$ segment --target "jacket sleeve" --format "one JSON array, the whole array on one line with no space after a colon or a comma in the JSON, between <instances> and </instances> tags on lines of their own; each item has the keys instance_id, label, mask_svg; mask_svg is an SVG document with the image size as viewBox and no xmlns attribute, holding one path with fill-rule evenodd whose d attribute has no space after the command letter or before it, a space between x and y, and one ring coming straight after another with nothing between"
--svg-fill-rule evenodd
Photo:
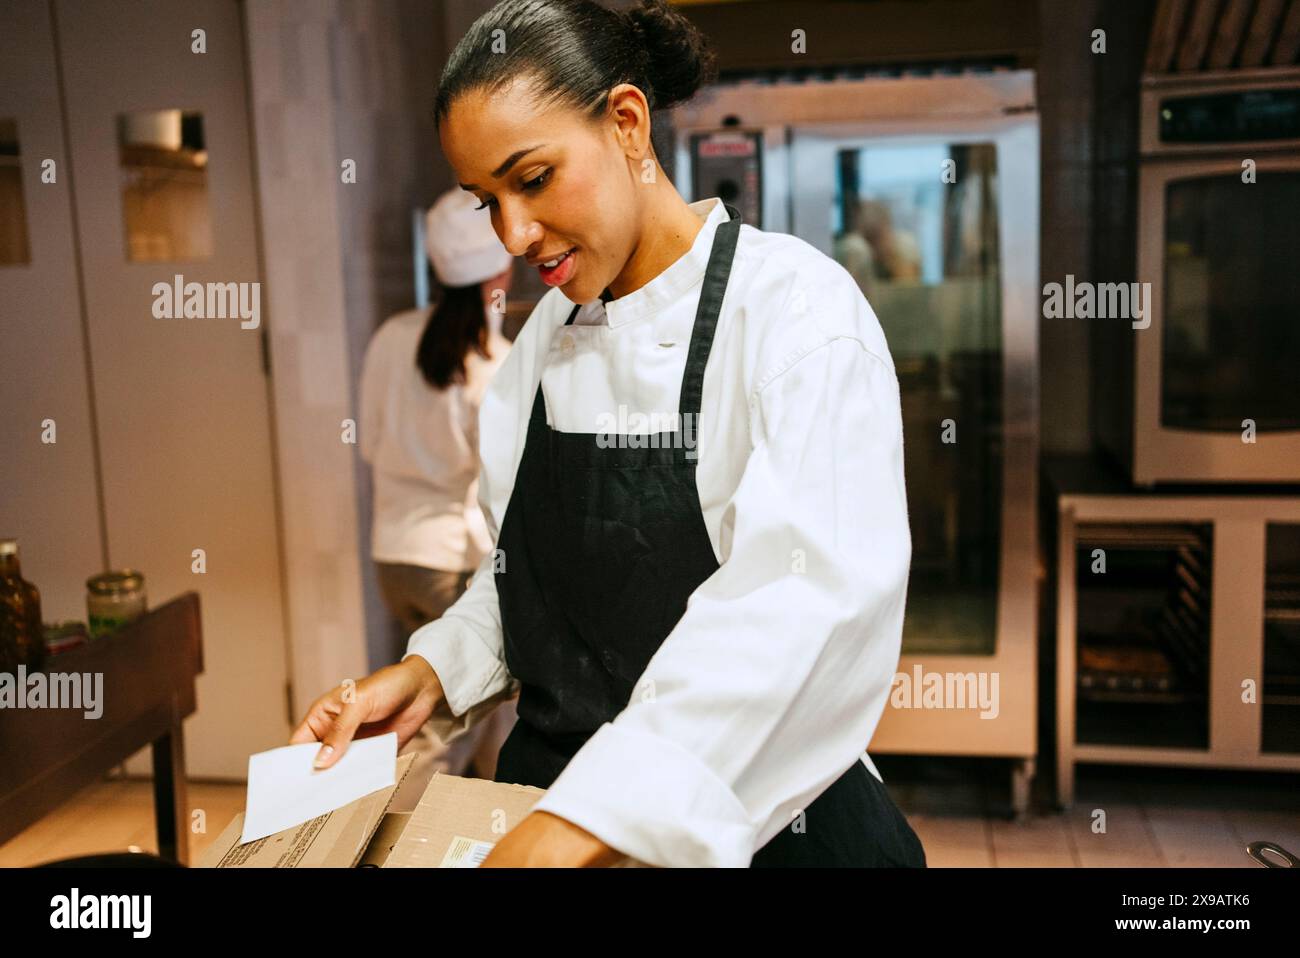
<instances>
[{"instance_id":1,"label":"jacket sleeve","mask_svg":"<svg viewBox=\"0 0 1300 958\"><path fill-rule=\"evenodd\" d=\"M423 657L436 672L446 695L430 719L434 732L445 742L451 742L470 729L518 690L517 682L509 675L504 659L503 642L494 568L494 554L489 551L471 579L468 588L439 618L420 627L410 636L406 658L416 654Z\"/></svg>"},{"instance_id":2,"label":"jacket sleeve","mask_svg":"<svg viewBox=\"0 0 1300 958\"><path fill-rule=\"evenodd\" d=\"M893 365L852 336L828 336L750 396L754 445L722 525L733 525L730 550L717 571L695 590L682 617L651 660L627 708L590 738L535 807L572 821L629 856L659 866L741 866L863 754L886 703L899 657L911 544L905 499L900 401Z\"/></svg>"},{"instance_id":3,"label":"jacket sleeve","mask_svg":"<svg viewBox=\"0 0 1300 958\"><path fill-rule=\"evenodd\" d=\"M518 684L507 670L499 602L495 581L496 550L488 550L464 593L437 619L420 627L410 637L406 656L419 655L427 660L438 676L446 696L430 718L434 732L446 743L465 733L518 691ZM477 500L492 543L498 542L499 528L489 503L490 484L485 470L479 472ZM474 450L478 448L479 403L463 403L473 422L471 435Z\"/></svg>"}]
</instances>

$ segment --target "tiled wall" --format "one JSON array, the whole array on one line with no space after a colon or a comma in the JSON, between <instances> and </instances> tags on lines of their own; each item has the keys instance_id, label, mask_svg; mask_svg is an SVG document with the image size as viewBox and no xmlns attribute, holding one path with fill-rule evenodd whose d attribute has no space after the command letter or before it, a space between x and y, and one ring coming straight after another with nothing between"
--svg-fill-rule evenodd
<instances>
[{"instance_id":1,"label":"tiled wall","mask_svg":"<svg viewBox=\"0 0 1300 958\"><path fill-rule=\"evenodd\" d=\"M1042 283L1063 282L1068 273L1080 280L1092 278L1092 174L1095 157L1093 138L1094 61L1089 49L1090 32L1097 26L1098 0L1042 0L1040 7L1040 48L1037 65L1041 155L1040 274ZM1043 320L1040 330L1041 403L1040 442L1043 453L1085 451L1090 443L1088 366L1089 360L1089 323L1066 320Z\"/></svg>"},{"instance_id":2,"label":"tiled wall","mask_svg":"<svg viewBox=\"0 0 1300 958\"><path fill-rule=\"evenodd\" d=\"M1038 61L1042 175L1041 282L1064 282L1067 274L1093 282L1135 281L1137 150L1137 106L1142 66L1154 6L1151 0L1075 0L1069 4L1042 0L1040 50ZM1045 453L1084 452L1091 448L1100 412L1131 408L1117 365L1127 361L1118 348L1116 326L1065 319L1042 320L1042 446ZM1105 52L1092 52L1093 30L1105 31Z\"/></svg>"},{"instance_id":3,"label":"tiled wall","mask_svg":"<svg viewBox=\"0 0 1300 958\"><path fill-rule=\"evenodd\" d=\"M1152 23L1151 11L1146 5L1122 0L1101 0L1101 23L1110 40L1106 61L1096 65L1094 132L1095 137L1093 263L1096 282L1132 282L1151 279L1137 276L1138 188L1140 169L1138 150L1139 104L1142 72ZM1135 336L1126 324L1092 323L1090 362L1093 433L1123 431L1131 429L1134 381L1131 374Z\"/></svg>"},{"instance_id":4,"label":"tiled wall","mask_svg":"<svg viewBox=\"0 0 1300 958\"><path fill-rule=\"evenodd\" d=\"M354 446L342 440L342 422L356 417L356 384L368 336L389 313L410 306L413 295L410 260L409 209L432 199L439 170L429 113L441 45L439 6L416 0L250 0L246 7L249 70L275 410L277 448L296 715L325 689L383 663L393 628L380 599L369 557L369 475ZM342 163L356 162L356 183L342 182Z\"/></svg>"},{"instance_id":5,"label":"tiled wall","mask_svg":"<svg viewBox=\"0 0 1300 958\"><path fill-rule=\"evenodd\" d=\"M357 161L357 181L339 189L349 375L354 397L352 416L360 420L355 396L369 335L391 314L414 306L411 217L413 207L426 208L436 196L446 168L437 144L432 119L433 96L442 60L441 8L448 5L417 0L364 0L340 4L340 18L332 30L336 144L339 155ZM405 650L406 638L382 602L370 553L372 487L370 467L357 455L353 459L356 492L357 534L370 669L392 663L395 649Z\"/></svg>"}]
</instances>

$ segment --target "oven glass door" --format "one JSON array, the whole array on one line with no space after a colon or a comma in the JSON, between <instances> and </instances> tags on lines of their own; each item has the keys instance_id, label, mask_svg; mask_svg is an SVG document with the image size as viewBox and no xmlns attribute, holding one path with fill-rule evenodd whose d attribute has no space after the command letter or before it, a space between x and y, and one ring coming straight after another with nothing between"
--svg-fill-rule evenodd
<instances>
[{"instance_id":1,"label":"oven glass door","mask_svg":"<svg viewBox=\"0 0 1300 958\"><path fill-rule=\"evenodd\" d=\"M1300 429L1300 170L1260 169L1254 183L1244 182L1241 170L1171 179L1165 185L1163 298L1165 303L1161 341L1160 425L1172 429L1241 433L1244 420L1252 420L1259 432Z\"/></svg>"},{"instance_id":2,"label":"oven glass door","mask_svg":"<svg viewBox=\"0 0 1300 958\"><path fill-rule=\"evenodd\" d=\"M794 232L833 256L856 280L884 330L899 380L905 441L905 473L913 551L903 641L903 653L986 655L995 652L1004 485L1002 245L999 238L999 153L995 137L957 139L945 135L865 138L799 135L793 141Z\"/></svg>"}]
</instances>

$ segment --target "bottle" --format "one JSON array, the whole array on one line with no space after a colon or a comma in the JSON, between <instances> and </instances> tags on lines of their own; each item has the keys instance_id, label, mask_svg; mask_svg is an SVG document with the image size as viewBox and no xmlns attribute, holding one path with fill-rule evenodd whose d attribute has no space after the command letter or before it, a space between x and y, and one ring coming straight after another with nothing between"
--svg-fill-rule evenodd
<instances>
[{"instance_id":1,"label":"bottle","mask_svg":"<svg viewBox=\"0 0 1300 958\"><path fill-rule=\"evenodd\" d=\"M3 660L11 657L14 665L25 665L28 671L40 669L44 658L44 631L41 615L39 590L21 577L18 542L12 538L0 538L0 669L10 671L15 669L5 666Z\"/></svg>"}]
</instances>

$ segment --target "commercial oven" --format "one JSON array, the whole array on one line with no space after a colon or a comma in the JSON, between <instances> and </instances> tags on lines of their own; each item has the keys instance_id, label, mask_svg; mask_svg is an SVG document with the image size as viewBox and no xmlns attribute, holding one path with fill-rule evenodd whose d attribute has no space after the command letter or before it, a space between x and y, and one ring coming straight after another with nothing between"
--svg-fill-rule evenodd
<instances>
[{"instance_id":1,"label":"commercial oven","mask_svg":"<svg viewBox=\"0 0 1300 958\"><path fill-rule=\"evenodd\" d=\"M1141 99L1137 280L1150 289L1149 318L1135 329L1123 324L1109 331L1109 361L1097 372L1111 381L1112 397L1099 405L1098 438L1138 483L1300 483L1300 270L1300 70L1270 69L1144 78Z\"/></svg>"},{"instance_id":2,"label":"commercial oven","mask_svg":"<svg viewBox=\"0 0 1300 958\"><path fill-rule=\"evenodd\" d=\"M1008 757L1014 761L1013 804L1025 808L1036 750L1037 531L1039 150L1032 71L999 71L966 75L727 83L716 86L675 111L675 183L689 201L719 194L758 228L795 234L842 264L863 290L886 335L901 384L909 519L913 548L902 655L893 698L870 745L871 751ZM944 692L935 699L922 693L937 682Z\"/></svg>"}]
</instances>

